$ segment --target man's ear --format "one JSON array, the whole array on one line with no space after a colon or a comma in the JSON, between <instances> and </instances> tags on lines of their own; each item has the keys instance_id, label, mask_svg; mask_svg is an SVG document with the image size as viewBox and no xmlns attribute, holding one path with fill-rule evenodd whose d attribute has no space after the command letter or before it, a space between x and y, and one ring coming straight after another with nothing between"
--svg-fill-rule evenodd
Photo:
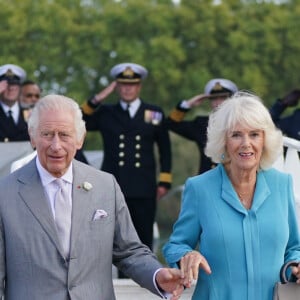
<instances>
[{"instance_id":1,"label":"man's ear","mask_svg":"<svg viewBox=\"0 0 300 300\"><path fill-rule=\"evenodd\" d=\"M29 131L30 141L30 142L33 148L35 149L36 147L36 143L33 137L32 138L32 133L31 135Z\"/></svg>"},{"instance_id":2,"label":"man's ear","mask_svg":"<svg viewBox=\"0 0 300 300\"><path fill-rule=\"evenodd\" d=\"M81 149L83 145L86 135L86 132L80 141L77 141L77 145L76 146L77 150Z\"/></svg>"}]
</instances>

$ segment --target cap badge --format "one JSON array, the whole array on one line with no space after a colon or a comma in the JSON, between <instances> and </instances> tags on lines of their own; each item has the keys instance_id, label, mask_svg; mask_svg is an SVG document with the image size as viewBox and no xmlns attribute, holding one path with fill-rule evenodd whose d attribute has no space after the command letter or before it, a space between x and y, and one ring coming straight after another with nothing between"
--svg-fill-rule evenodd
<instances>
[{"instance_id":1,"label":"cap badge","mask_svg":"<svg viewBox=\"0 0 300 300\"><path fill-rule=\"evenodd\" d=\"M6 77L13 77L15 75L12 71L11 68L10 70L9 68L5 74Z\"/></svg>"},{"instance_id":2,"label":"cap badge","mask_svg":"<svg viewBox=\"0 0 300 300\"><path fill-rule=\"evenodd\" d=\"M223 89L223 88L219 82L217 82L212 89L212 91L219 91Z\"/></svg>"},{"instance_id":3,"label":"cap badge","mask_svg":"<svg viewBox=\"0 0 300 300\"><path fill-rule=\"evenodd\" d=\"M130 68L132 67L127 66L129 67L125 67L127 68L122 72L124 73L122 73L124 77L133 77L134 75L134 71Z\"/></svg>"}]
</instances>

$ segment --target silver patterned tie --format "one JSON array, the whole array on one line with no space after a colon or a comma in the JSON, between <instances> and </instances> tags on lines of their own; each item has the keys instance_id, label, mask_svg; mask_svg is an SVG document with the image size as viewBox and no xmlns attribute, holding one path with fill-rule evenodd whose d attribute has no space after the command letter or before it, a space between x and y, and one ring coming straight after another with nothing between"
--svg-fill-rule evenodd
<instances>
[{"instance_id":1,"label":"silver patterned tie","mask_svg":"<svg viewBox=\"0 0 300 300\"><path fill-rule=\"evenodd\" d=\"M57 179L54 181L58 184L58 189L55 196L55 221L58 233L63 250L66 258L69 256L70 244L71 222L72 206L66 189L65 184L62 179Z\"/></svg>"}]
</instances>

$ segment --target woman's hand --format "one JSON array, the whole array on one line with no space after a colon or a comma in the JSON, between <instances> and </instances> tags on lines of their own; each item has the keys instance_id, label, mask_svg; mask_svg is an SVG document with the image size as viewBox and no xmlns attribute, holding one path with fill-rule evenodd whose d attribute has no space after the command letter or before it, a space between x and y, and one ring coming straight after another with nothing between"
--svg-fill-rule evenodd
<instances>
[{"instance_id":1,"label":"woman's hand","mask_svg":"<svg viewBox=\"0 0 300 300\"><path fill-rule=\"evenodd\" d=\"M195 251L190 251L192 252L189 252L181 258L180 263L180 269L182 273L182 275L184 279L184 286L189 287L187 288L191 287L193 280L197 280L198 276L199 268L202 268L207 274L211 274L211 270L209 265L204 256L202 256L199 252Z\"/></svg>"},{"instance_id":2,"label":"woman's hand","mask_svg":"<svg viewBox=\"0 0 300 300\"><path fill-rule=\"evenodd\" d=\"M299 262L298 266L293 267L292 270L292 274L297 277L297 284L300 284L300 264Z\"/></svg>"}]
</instances>

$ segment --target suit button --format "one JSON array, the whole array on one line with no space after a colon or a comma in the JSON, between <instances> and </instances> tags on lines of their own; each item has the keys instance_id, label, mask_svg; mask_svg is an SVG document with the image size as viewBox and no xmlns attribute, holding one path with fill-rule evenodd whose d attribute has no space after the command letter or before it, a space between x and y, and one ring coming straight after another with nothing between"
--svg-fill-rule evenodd
<instances>
[{"instance_id":1,"label":"suit button","mask_svg":"<svg viewBox=\"0 0 300 300\"><path fill-rule=\"evenodd\" d=\"M119 166L124 166L124 161L119 161L118 165L119 163Z\"/></svg>"},{"instance_id":2,"label":"suit button","mask_svg":"<svg viewBox=\"0 0 300 300\"><path fill-rule=\"evenodd\" d=\"M124 140L125 136L124 134L121 134L119 137L120 140Z\"/></svg>"},{"instance_id":3,"label":"suit button","mask_svg":"<svg viewBox=\"0 0 300 300\"><path fill-rule=\"evenodd\" d=\"M135 165L136 168L138 168L142 165L138 162L136 162Z\"/></svg>"},{"instance_id":4,"label":"suit button","mask_svg":"<svg viewBox=\"0 0 300 300\"><path fill-rule=\"evenodd\" d=\"M119 146L119 148L124 148L125 146L125 144L124 143L120 143Z\"/></svg>"},{"instance_id":5,"label":"suit button","mask_svg":"<svg viewBox=\"0 0 300 300\"><path fill-rule=\"evenodd\" d=\"M136 135L135 138L136 141L140 141L141 140L141 136L140 135Z\"/></svg>"},{"instance_id":6,"label":"suit button","mask_svg":"<svg viewBox=\"0 0 300 300\"><path fill-rule=\"evenodd\" d=\"M119 157L124 157L125 153L123 152L119 152Z\"/></svg>"},{"instance_id":7,"label":"suit button","mask_svg":"<svg viewBox=\"0 0 300 300\"><path fill-rule=\"evenodd\" d=\"M141 145L140 144L136 144L135 147L136 149L140 149L141 147Z\"/></svg>"},{"instance_id":8,"label":"suit button","mask_svg":"<svg viewBox=\"0 0 300 300\"><path fill-rule=\"evenodd\" d=\"M135 153L135 158L140 158L140 153Z\"/></svg>"}]
</instances>

